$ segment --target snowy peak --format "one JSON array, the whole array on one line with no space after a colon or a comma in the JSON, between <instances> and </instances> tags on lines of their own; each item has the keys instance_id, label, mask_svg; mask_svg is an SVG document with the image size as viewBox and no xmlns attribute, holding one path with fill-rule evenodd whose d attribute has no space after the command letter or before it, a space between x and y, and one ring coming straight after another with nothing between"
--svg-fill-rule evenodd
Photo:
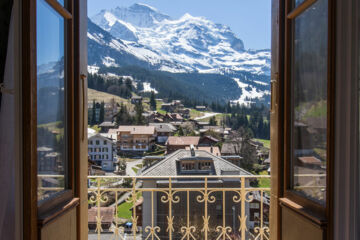
<instances>
[{"instance_id":1,"label":"snowy peak","mask_svg":"<svg viewBox=\"0 0 360 240\"><path fill-rule=\"evenodd\" d=\"M129 7L129 9L135 12L145 12L154 13L158 13L159 11L155 8L146 4L140 3L137 3L133 4L133 5Z\"/></svg>"},{"instance_id":2,"label":"snowy peak","mask_svg":"<svg viewBox=\"0 0 360 240\"><path fill-rule=\"evenodd\" d=\"M228 26L214 22L204 17L193 16L187 13L178 19L174 19L152 7L145 4L138 3L128 7L118 7L114 9L100 11L99 13L91 18L94 23L114 37L109 47L121 49L141 60L149 63L154 69L171 72L191 72L225 74L237 74L244 71L254 74L259 74L270 75L270 50L246 50L243 42ZM114 59L115 64L122 65L117 59ZM97 34L92 34L93 38Z\"/></svg>"},{"instance_id":3,"label":"snowy peak","mask_svg":"<svg viewBox=\"0 0 360 240\"><path fill-rule=\"evenodd\" d=\"M103 10L96 15L91 18L96 24L103 28L109 30L113 24L114 25L117 20L121 20L125 22L129 23L137 27L146 28L152 27L156 24L166 19L170 19L170 17L166 15L161 13L156 9L147 5L138 3L127 8L123 7L118 7L114 9L108 10Z\"/></svg>"}]
</instances>

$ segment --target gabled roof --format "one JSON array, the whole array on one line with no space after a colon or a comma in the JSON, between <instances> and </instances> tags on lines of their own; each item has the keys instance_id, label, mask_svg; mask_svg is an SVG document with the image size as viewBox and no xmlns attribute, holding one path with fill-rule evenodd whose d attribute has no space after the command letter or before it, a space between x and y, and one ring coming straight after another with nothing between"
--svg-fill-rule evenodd
<instances>
[{"instance_id":1,"label":"gabled roof","mask_svg":"<svg viewBox=\"0 0 360 240\"><path fill-rule=\"evenodd\" d=\"M195 148L197 149L195 150L201 150L206 151L210 153L211 153L216 156L220 156L221 155L219 147L215 146L212 147L208 146L200 146ZM189 146L184 149L189 150L190 150L190 146Z\"/></svg>"},{"instance_id":2,"label":"gabled roof","mask_svg":"<svg viewBox=\"0 0 360 240\"><path fill-rule=\"evenodd\" d=\"M241 143L235 144L237 143L232 143L226 142L222 144L221 154L228 154L235 155L239 153L241 149Z\"/></svg>"},{"instance_id":3,"label":"gabled roof","mask_svg":"<svg viewBox=\"0 0 360 240\"><path fill-rule=\"evenodd\" d=\"M166 144L167 145L173 145L188 146L193 145L195 146L199 144L200 137L196 136L184 136L180 137L176 136L170 136L167 141Z\"/></svg>"},{"instance_id":4,"label":"gabled roof","mask_svg":"<svg viewBox=\"0 0 360 240\"><path fill-rule=\"evenodd\" d=\"M138 126L132 125L134 126L119 126L118 130L116 131L121 132L130 132L130 134L141 134L150 135L155 134L155 127L153 126Z\"/></svg>"},{"instance_id":5,"label":"gabled roof","mask_svg":"<svg viewBox=\"0 0 360 240\"><path fill-rule=\"evenodd\" d=\"M157 132L175 132L177 130L172 124L168 123L151 123L148 125L155 127Z\"/></svg>"},{"instance_id":6,"label":"gabled roof","mask_svg":"<svg viewBox=\"0 0 360 240\"><path fill-rule=\"evenodd\" d=\"M141 173L141 176L174 176L179 175L177 166L177 162L182 159L191 158L195 158L191 155L191 151L182 149L176 151L168 156L163 160L155 164ZM214 174L219 176L221 175L225 175L230 172L236 175L252 175L250 173L226 160L225 160L206 151L200 150L195 150L195 156L199 158L212 158L215 170Z\"/></svg>"},{"instance_id":7,"label":"gabled roof","mask_svg":"<svg viewBox=\"0 0 360 240\"><path fill-rule=\"evenodd\" d=\"M216 138L209 135L205 135L207 136L202 137L201 141L205 139L209 139L209 140L217 143L218 142L220 141Z\"/></svg>"},{"instance_id":8,"label":"gabled roof","mask_svg":"<svg viewBox=\"0 0 360 240\"><path fill-rule=\"evenodd\" d=\"M98 133L90 136L88 136L88 140L90 140L94 138L100 138L104 140L106 140L112 143L113 143L113 139L106 136L107 134Z\"/></svg>"}]
</instances>

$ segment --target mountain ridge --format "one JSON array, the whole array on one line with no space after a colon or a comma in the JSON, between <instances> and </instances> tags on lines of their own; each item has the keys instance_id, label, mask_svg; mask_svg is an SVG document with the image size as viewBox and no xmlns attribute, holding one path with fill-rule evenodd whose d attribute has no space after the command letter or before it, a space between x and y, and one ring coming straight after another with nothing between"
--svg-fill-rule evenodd
<instances>
[{"instance_id":1,"label":"mountain ridge","mask_svg":"<svg viewBox=\"0 0 360 240\"><path fill-rule=\"evenodd\" d=\"M232 77L237 86L234 90L238 92L238 97L231 100L244 104L251 103L251 91L256 102L261 101L267 105L270 85L270 49L245 49L243 41L234 34L228 26L210 21L204 17L198 17L185 14L178 19L174 19L152 7L144 4L135 4L129 7L119 7L109 10L102 10L97 14L89 19L88 41L89 47L89 66L108 67L139 66L145 69L172 73L203 74L217 74ZM248 91L247 101L241 95L247 87ZM255 81L266 86L265 90L256 86Z\"/></svg>"}]
</instances>

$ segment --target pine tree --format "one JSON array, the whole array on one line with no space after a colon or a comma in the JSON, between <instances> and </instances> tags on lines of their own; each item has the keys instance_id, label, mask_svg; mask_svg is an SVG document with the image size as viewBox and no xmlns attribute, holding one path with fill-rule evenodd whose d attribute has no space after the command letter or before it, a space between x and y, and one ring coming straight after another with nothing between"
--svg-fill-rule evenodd
<instances>
[{"instance_id":1,"label":"pine tree","mask_svg":"<svg viewBox=\"0 0 360 240\"><path fill-rule=\"evenodd\" d=\"M215 116L214 116L210 118L209 123L210 126L216 126L217 124L217 122Z\"/></svg>"},{"instance_id":2,"label":"pine tree","mask_svg":"<svg viewBox=\"0 0 360 240\"><path fill-rule=\"evenodd\" d=\"M103 100L100 106L100 110L99 123L100 123L104 122L105 112L105 104Z\"/></svg>"},{"instance_id":3,"label":"pine tree","mask_svg":"<svg viewBox=\"0 0 360 240\"><path fill-rule=\"evenodd\" d=\"M135 123L136 125L140 125L144 124L145 121L143 115L142 116L143 112L143 108L142 103L137 103L135 106L136 115L135 116Z\"/></svg>"},{"instance_id":4,"label":"pine tree","mask_svg":"<svg viewBox=\"0 0 360 240\"><path fill-rule=\"evenodd\" d=\"M152 111L156 110L156 103L154 91L151 92L150 102L150 106L151 110L154 110Z\"/></svg>"},{"instance_id":5,"label":"pine tree","mask_svg":"<svg viewBox=\"0 0 360 240\"><path fill-rule=\"evenodd\" d=\"M95 100L93 100L92 113L92 115L90 123L91 125L95 125L96 123L96 105Z\"/></svg>"}]
</instances>

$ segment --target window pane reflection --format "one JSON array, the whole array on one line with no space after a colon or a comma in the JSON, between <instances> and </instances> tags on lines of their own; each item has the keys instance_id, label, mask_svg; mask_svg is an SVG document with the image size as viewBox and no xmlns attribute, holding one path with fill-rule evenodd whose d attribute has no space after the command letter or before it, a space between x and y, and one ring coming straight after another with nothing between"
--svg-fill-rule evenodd
<instances>
[{"instance_id":1,"label":"window pane reflection","mask_svg":"<svg viewBox=\"0 0 360 240\"><path fill-rule=\"evenodd\" d=\"M295 8L304 2L306 0L295 0L295 7L293 8Z\"/></svg>"},{"instance_id":2,"label":"window pane reflection","mask_svg":"<svg viewBox=\"0 0 360 240\"><path fill-rule=\"evenodd\" d=\"M292 172L293 176L292 181L292 185L293 189L313 200L321 204L325 204L326 192L326 178L327 124L327 41L328 37L327 28L327 0L319 0L302 14L294 20L293 50L292 69L292 83L293 87L292 100Z\"/></svg>"},{"instance_id":3,"label":"window pane reflection","mask_svg":"<svg viewBox=\"0 0 360 240\"><path fill-rule=\"evenodd\" d=\"M62 6L64 7L64 0L58 0L58 3Z\"/></svg>"},{"instance_id":4,"label":"window pane reflection","mask_svg":"<svg viewBox=\"0 0 360 240\"><path fill-rule=\"evenodd\" d=\"M64 19L56 12L43 0L37 0L37 125L37 138L38 182L38 199L39 201L47 198L65 188L65 180L64 176L66 167L66 135L65 90L64 74L65 70L64 57Z\"/></svg>"}]
</instances>

